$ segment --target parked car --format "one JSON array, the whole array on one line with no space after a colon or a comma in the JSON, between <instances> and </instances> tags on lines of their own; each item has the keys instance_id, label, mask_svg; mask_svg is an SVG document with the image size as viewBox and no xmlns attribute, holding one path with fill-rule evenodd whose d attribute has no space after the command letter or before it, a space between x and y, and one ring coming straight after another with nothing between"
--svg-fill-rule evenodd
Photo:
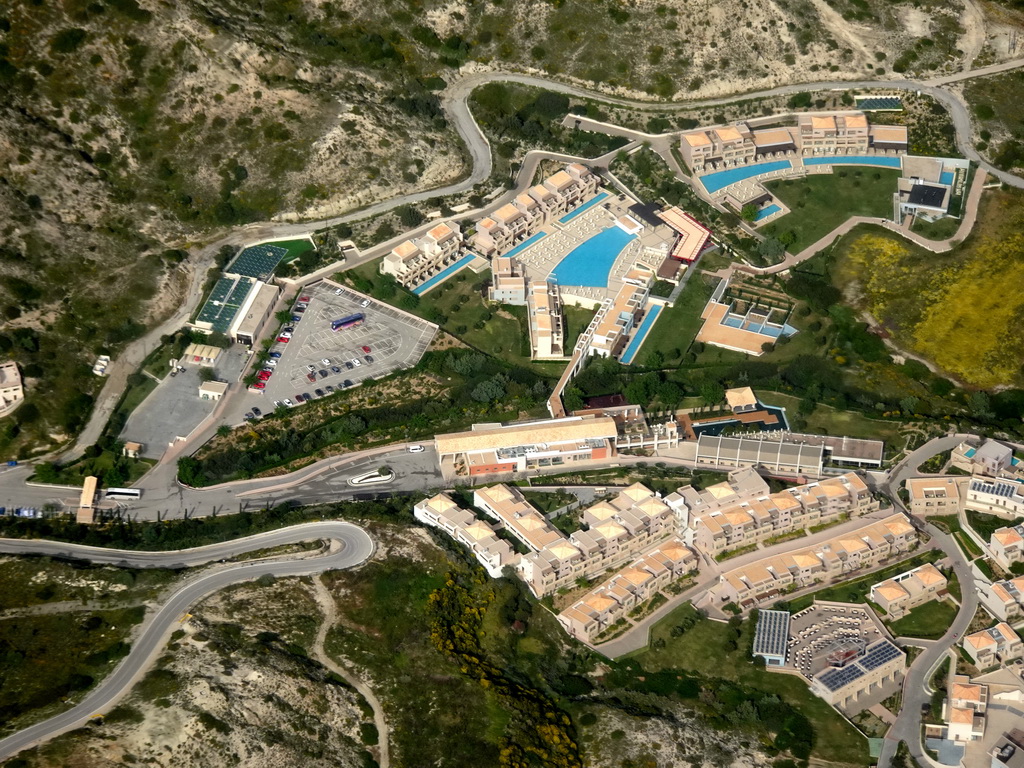
<instances>
[{"instance_id":1,"label":"parked car","mask_svg":"<svg viewBox=\"0 0 1024 768\"><path fill-rule=\"evenodd\" d=\"M308 295L302 295L304 296L300 296L298 300L300 303L304 303L308 304L308 303L311 299L312 298Z\"/></svg>"},{"instance_id":2,"label":"parked car","mask_svg":"<svg viewBox=\"0 0 1024 768\"><path fill-rule=\"evenodd\" d=\"M353 363L351 360L345 362L345 365L348 370L352 370L354 367Z\"/></svg>"},{"instance_id":3,"label":"parked car","mask_svg":"<svg viewBox=\"0 0 1024 768\"><path fill-rule=\"evenodd\" d=\"M312 398L310 394L308 393L303 393L304 400L307 401L311 400Z\"/></svg>"},{"instance_id":4,"label":"parked car","mask_svg":"<svg viewBox=\"0 0 1024 768\"><path fill-rule=\"evenodd\" d=\"M311 372L306 375L307 380L311 382L311 383L316 381L316 374L315 372Z\"/></svg>"},{"instance_id":5,"label":"parked car","mask_svg":"<svg viewBox=\"0 0 1024 768\"><path fill-rule=\"evenodd\" d=\"M252 407L251 411L255 416L259 417L263 415L261 410L257 407ZM275 401L275 405L277 404Z\"/></svg>"},{"instance_id":6,"label":"parked car","mask_svg":"<svg viewBox=\"0 0 1024 768\"><path fill-rule=\"evenodd\" d=\"M306 366L306 370L310 372L312 372L316 370L316 369L315 365L311 364L307 364Z\"/></svg>"},{"instance_id":7,"label":"parked car","mask_svg":"<svg viewBox=\"0 0 1024 768\"><path fill-rule=\"evenodd\" d=\"M327 393L332 393L335 391L335 387L330 384L328 384L324 387Z\"/></svg>"},{"instance_id":8,"label":"parked car","mask_svg":"<svg viewBox=\"0 0 1024 768\"><path fill-rule=\"evenodd\" d=\"M265 381L269 380L272 374L268 371L260 371L257 375L257 380L266 382Z\"/></svg>"},{"instance_id":9,"label":"parked car","mask_svg":"<svg viewBox=\"0 0 1024 768\"><path fill-rule=\"evenodd\" d=\"M323 397L325 393L322 389L318 388L314 390L314 395L318 398Z\"/></svg>"},{"instance_id":10,"label":"parked car","mask_svg":"<svg viewBox=\"0 0 1024 768\"><path fill-rule=\"evenodd\" d=\"M288 343L290 339L290 337L284 336L278 336L275 340L279 343Z\"/></svg>"},{"instance_id":11,"label":"parked car","mask_svg":"<svg viewBox=\"0 0 1024 768\"><path fill-rule=\"evenodd\" d=\"M258 390L264 390L267 384L263 381L256 381L252 386L253 389Z\"/></svg>"},{"instance_id":12,"label":"parked car","mask_svg":"<svg viewBox=\"0 0 1024 768\"><path fill-rule=\"evenodd\" d=\"M248 421L255 420L255 416L252 412L248 412L244 414L244 419Z\"/></svg>"},{"instance_id":13,"label":"parked car","mask_svg":"<svg viewBox=\"0 0 1024 768\"><path fill-rule=\"evenodd\" d=\"M412 445L408 447L408 452L413 453L419 453L425 450L422 445Z\"/></svg>"},{"instance_id":14,"label":"parked car","mask_svg":"<svg viewBox=\"0 0 1024 768\"><path fill-rule=\"evenodd\" d=\"M282 353L278 352L274 351L276 352L270 352L269 357L272 359L279 359L282 357Z\"/></svg>"},{"instance_id":15,"label":"parked car","mask_svg":"<svg viewBox=\"0 0 1024 768\"><path fill-rule=\"evenodd\" d=\"M332 365L331 367L331 371L336 374L342 373L340 367L336 365Z\"/></svg>"},{"instance_id":16,"label":"parked car","mask_svg":"<svg viewBox=\"0 0 1024 768\"><path fill-rule=\"evenodd\" d=\"M344 289L338 288L336 290L335 288L334 295L336 295L337 296L342 294Z\"/></svg>"},{"instance_id":17,"label":"parked car","mask_svg":"<svg viewBox=\"0 0 1024 768\"><path fill-rule=\"evenodd\" d=\"M294 323L299 323L302 319L301 315L292 315L291 318L291 322Z\"/></svg>"},{"instance_id":18,"label":"parked car","mask_svg":"<svg viewBox=\"0 0 1024 768\"><path fill-rule=\"evenodd\" d=\"M295 312L301 315L303 313L306 311L306 306L302 305L297 305L299 306L295 307Z\"/></svg>"},{"instance_id":19,"label":"parked car","mask_svg":"<svg viewBox=\"0 0 1024 768\"><path fill-rule=\"evenodd\" d=\"M317 372L321 379L326 378L328 375L328 371L325 369L321 369Z\"/></svg>"},{"instance_id":20,"label":"parked car","mask_svg":"<svg viewBox=\"0 0 1024 768\"><path fill-rule=\"evenodd\" d=\"M368 307L370 303L370 299L364 299L360 304L361 307L364 308Z\"/></svg>"},{"instance_id":21,"label":"parked car","mask_svg":"<svg viewBox=\"0 0 1024 768\"><path fill-rule=\"evenodd\" d=\"M365 355L364 357L365 361L369 364L371 364L374 362L374 358L370 355Z\"/></svg>"},{"instance_id":22,"label":"parked car","mask_svg":"<svg viewBox=\"0 0 1024 768\"><path fill-rule=\"evenodd\" d=\"M290 326L283 328L283 333L293 334L294 332L294 327Z\"/></svg>"},{"instance_id":23,"label":"parked car","mask_svg":"<svg viewBox=\"0 0 1024 768\"><path fill-rule=\"evenodd\" d=\"M286 398L283 402L284 406L291 407L295 404L293 402L290 398Z\"/></svg>"},{"instance_id":24,"label":"parked car","mask_svg":"<svg viewBox=\"0 0 1024 768\"><path fill-rule=\"evenodd\" d=\"M327 358L323 358L322 360L321 358L321 363L325 366L329 366L331 365L331 361Z\"/></svg>"},{"instance_id":25,"label":"parked car","mask_svg":"<svg viewBox=\"0 0 1024 768\"><path fill-rule=\"evenodd\" d=\"M365 353L369 353L372 351L370 346L365 345L363 346L362 347L362 351Z\"/></svg>"},{"instance_id":26,"label":"parked car","mask_svg":"<svg viewBox=\"0 0 1024 768\"><path fill-rule=\"evenodd\" d=\"M297 404L300 403L304 402L304 396L300 393L295 395L295 400Z\"/></svg>"},{"instance_id":27,"label":"parked car","mask_svg":"<svg viewBox=\"0 0 1024 768\"><path fill-rule=\"evenodd\" d=\"M285 404L283 402L279 400L274 400L273 405L275 409L280 407Z\"/></svg>"},{"instance_id":28,"label":"parked car","mask_svg":"<svg viewBox=\"0 0 1024 768\"><path fill-rule=\"evenodd\" d=\"M268 367L272 368L276 367L279 364L277 359L271 359L266 361L265 365Z\"/></svg>"},{"instance_id":29,"label":"parked car","mask_svg":"<svg viewBox=\"0 0 1024 768\"><path fill-rule=\"evenodd\" d=\"M353 386L353 382L350 380L345 379L341 386L344 388L348 388Z\"/></svg>"}]
</instances>

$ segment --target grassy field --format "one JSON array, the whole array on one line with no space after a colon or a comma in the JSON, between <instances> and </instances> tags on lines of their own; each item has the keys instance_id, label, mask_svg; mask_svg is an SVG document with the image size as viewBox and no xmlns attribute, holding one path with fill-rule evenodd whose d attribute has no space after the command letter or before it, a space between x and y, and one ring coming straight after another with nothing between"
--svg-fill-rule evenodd
<instances>
[{"instance_id":1,"label":"grassy field","mask_svg":"<svg viewBox=\"0 0 1024 768\"><path fill-rule=\"evenodd\" d=\"M798 253L821 238L853 216L886 217L892 214L892 194L895 190L900 171L894 169L838 167L832 174L815 175L802 178L769 182L766 187L790 208L791 212L760 230L763 234L779 237L792 232L792 242L786 249L793 254Z\"/></svg>"},{"instance_id":2,"label":"grassy field","mask_svg":"<svg viewBox=\"0 0 1024 768\"><path fill-rule=\"evenodd\" d=\"M949 627L957 613L957 609L951 602L933 600L916 607L901 619L888 623L889 630L894 637L914 637L924 639L936 639L941 637Z\"/></svg>"},{"instance_id":3,"label":"grassy field","mask_svg":"<svg viewBox=\"0 0 1024 768\"><path fill-rule=\"evenodd\" d=\"M857 438L883 440L888 446L901 445L899 436L900 424L896 422L872 419L857 411L839 410L825 404L818 404L815 409L807 418L807 432L831 435L845 435ZM764 404L785 407L790 415L796 414L801 399L782 393L765 390L758 390L758 397Z\"/></svg>"},{"instance_id":4,"label":"grassy field","mask_svg":"<svg viewBox=\"0 0 1024 768\"><path fill-rule=\"evenodd\" d=\"M265 243L263 245L269 245L286 249L288 252L283 259L284 262L289 262L314 249L313 243L307 239L296 239L292 240L276 241Z\"/></svg>"},{"instance_id":5,"label":"grassy field","mask_svg":"<svg viewBox=\"0 0 1024 768\"><path fill-rule=\"evenodd\" d=\"M729 642L731 631L726 624L705 620L698 623L679 637L672 637L672 628L695 610L688 603L675 610L653 627L651 648L633 656L649 672L676 669L694 672L704 676L732 680L775 695L794 706L811 721L815 734L814 756L825 761L868 765L869 761L866 741L858 732L821 699L811 694L805 682L797 677L772 673L754 667L746 653L753 627L749 621L744 622L736 649L730 649Z\"/></svg>"},{"instance_id":6,"label":"grassy field","mask_svg":"<svg viewBox=\"0 0 1024 768\"><path fill-rule=\"evenodd\" d=\"M571 355L580 334L588 327L597 310L585 309L580 307L568 306L564 306L565 334L565 350L567 355Z\"/></svg>"},{"instance_id":7,"label":"grassy field","mask_svg":"<svg viewBox=\"0 0 1024 768\"><path fill-rule=\"evenodd\" d=\"M788 601L789 609L795 612L808 607L816 600L857 603L866 602L872 585L925 563L933 563L941 557L941 552L934 550L918 554L882 569L853 580L843 582Z\"/></svg>"},{"instance_id":8,"label":"grassy field","mask_svg":"<svg viewBox=\"0 0 1024 768\"><path fill-rule=\"evenodd\" d=\"M961 223L959 219L945 218L933 222L929 222L922 219L916 219L912 227L912 231L921 235L926 238L934 240L945 240L955 235Z\"/></svg>"},{"instance_id":9,"label":"grassy field","mask_svg":"<svg viewBox=\"0 0 1024 768\"><path fill-rule=\"evenodd\" d=\"M700 328L702 321L700 315L715 286L698 273L689 280L672 307L665 308L651 329L643 345L640 363L654 352L659 352L663 355L665 364L674 365L680 363L690 344ZM712 279L712 283L716 283L718 279Z\"/></svg>"}]
</instances>

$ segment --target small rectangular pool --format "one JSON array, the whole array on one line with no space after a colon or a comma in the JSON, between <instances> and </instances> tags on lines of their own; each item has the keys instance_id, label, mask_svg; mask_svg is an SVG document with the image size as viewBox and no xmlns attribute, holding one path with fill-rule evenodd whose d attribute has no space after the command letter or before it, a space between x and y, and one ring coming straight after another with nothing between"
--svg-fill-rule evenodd
<instances>
[{"instance_id":1,"label":"small rectangular pool","mask_svg":"<svg viewBox=\"0 0 1024 768\"><path fill-rule=\"evenodd\" d=\"M699 178L708 193L714 193L728 186L753 177L774 171L793 168L789 160L785 160L738 167L708 174Z\"/></svg>"},{"instance_id":2,"label":"small rectangular pool","mask_svg":"<svg viewBox=\"0 0 1024 768\"><path fill-rule=\"evenodd\" d=\"M772 215L781 211L781 207L775 204L773 204L758 211L754 221L760 221Z\"/></svg>"},{"instance_id":3,"label":"small rectangular pool","mask_svg":"<svg viewBox=\"0 0 1024 768\"><path fill-rule=\"evenodd\" d=\"M572 220L584 212L608 197L608 192L602 192L593 198L582 204L572 211L559 219L559 223L566 223Z\"/></svg>"},{"instance_id":4,"label":"small rectangular pool","mask_svg":"<svg viewBox=\"0 0 1024 768\"><path fill-rule=\"evenodd\" d=\"M819 157L805 158L802 163L806 166L829 165L866 165L886 167L900 169L902 166L900 157L848 156L834 156L830 157Z\"/></svg>"},{"instance_id":5,"label":"small rectangular pool","mask_svg":"<svg viewBox=\"0 0 1024 768\"><path fill-rule=\"evenodd\" d=\"M947 185L953 185L955 178L955 172L947 172L945 171L940 174L940 183Z\"/></svg>"},{"instance_id":6,"label":"small rectangular pool","mask_svg":"<svg viewBox=\"0 0 1024 768\"><path fill-rule=\"evenodd\" d=\"M655 305L650 308L627 347L620 361L626 365L630 365L633 361L647 335L663 309L663 305Z\"/></svg>"},{"instance_id":7,"label":"small rectangular pool","mask_svg":"<svg viewBox=\"0 0 1024 768\"><path fill-rule=\"evenodd\" d=\"M514 256L533 245L547 235L546 231L537 233L505 253L504 256L509 257Z\"/></svg>"},{"instance_id":8,"label":"small rectangular pool","mask_svg":"<svg viewBox=\"0 0 1024 768\"><path fill-rule=\"evenodd\" d=\"M438 274L411 290L416 295L420 297L454 274L469 264L472 260L476 258L475 254L470 253Z\"/></svg>"}]
</instances>

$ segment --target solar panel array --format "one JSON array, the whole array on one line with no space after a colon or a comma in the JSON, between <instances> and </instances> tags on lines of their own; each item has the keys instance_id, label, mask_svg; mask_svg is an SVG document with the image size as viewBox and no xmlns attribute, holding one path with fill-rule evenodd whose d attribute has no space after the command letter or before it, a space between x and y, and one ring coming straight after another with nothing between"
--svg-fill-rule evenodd
<instances>
[{"instance_id":1,"label":"solar panel array","mask_svg":"<svg viewBox=\"0 0 1024 768\"><path fill-rule=\"evenodd\" d=\"M869 111L874 110L903 109L902 99L895 97L871 97L873 98L858 99L857 104L858 109Z\"/></svg>"},{"instance_id":2,"label":"solar panel array","mask_svg":"<svg viewBox=\"0 0 1024 768\"><path fill-rule=\"evenodd\" d=\"M753 651L754 655L767 655L785 657L787 648L789 631L790 613L786 611L762 610L759 614L754 638Z\"/></svg>"},{"instance_id":3,"label":"solar panel array","mask_svg":"<svg viewBox=\"0 0 1024 768\"><path fill-rule=\"evenodd\" d=\"M1011 498L1020 494L1021 488L1020 484L996 481L987 481L975 480L970 483L970 490L980 492L987 493L1007 498Z\"/></svg>"},{"instance_id":4,"label":"solar panel array","mask_svg":"<svg viewBox=\"0 0 1024 768\"><path fill-rule=\"evenodd\" d=\"M278 264L288 253L287 249L269 244L263 244L245 248L224 271L229 274L238 274L265 281L270 277Z\"/></svg>"},{"instance_id":5,"label":"solar panel array","mask_svg":"<svg viewBox=\"0 0 1024 768\"><path fill-rule=\"evenodd\" d=\"M200 311L196 321L210 323L214 332L227 333L239 309L253 286L254 281L246 277L235 279L228 277L221 277L217 282L212 291L210 296Z\"/></svg>"},{"instance_id":6,"label":"solar panel array","mask_svg":"<svg viewBox=\"0 0 1024 768\"><path fill-rule=\"evenodd\" d=\"M854 663L842 668L836 668L830 669L817 676L817 680L826 686L829 690L833 692L842 688L866 674L856 663Z\"/></svg>"},{"instance_id":7,"label":"solar panel array","mask_svg":"<svg viewBox=\"0 0 1024 768\"><path fill-rule=\"evenodd\" d=\"M868 649L867 653L856 662L868 670L873 670L901 656L903 652L894 645L886 641L883 641Z\"/></svg>"}]
</instances>

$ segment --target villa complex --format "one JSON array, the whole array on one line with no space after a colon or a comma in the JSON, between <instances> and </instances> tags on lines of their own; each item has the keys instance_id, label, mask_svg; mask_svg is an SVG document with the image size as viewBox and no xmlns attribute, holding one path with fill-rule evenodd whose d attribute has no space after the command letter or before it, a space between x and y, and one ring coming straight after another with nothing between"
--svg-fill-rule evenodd
<instances>
[{"instance_id":1,"label":"villa complex","mask_svg":"<svg viewBox=\"0 0 1024 768\"><path fill-rule=\"evenodd\" d=\"M1024 562L1024 524L1021 525L1002 527L992 533L989 543L989 550L995 559L1002 567L1009 569L1018 563Z\"/></svg>"},{"instance_id":2,"label":"villa complex","mask_svg":"<svg viewBox=\"0 0 1024 768\"><path fill-rule=\"evenodd\" d=\"M458 506L448 495L441 493L415 504L414 516L422 522L442 530L454 539L466 546L491 577L496 578L500 577L505 566L513 565L517 558L510 545L498 537L494 527L476 517L470 512Z\"/></svg>"},{"instance_id":3,"label":"villa complex","mask_svg":"<svg viewBox=\"0 0 1024 768\"><path fill-rule=\"evenodd\" d=\"M460 259L463 236L457 222L438 223L421 238L406 240L394 248L383 260L380 267L382 273L391 275L405 287L413 287Z\"/></svg>"},{"instance_id":4,"label":"villa complex","mask_svg":"<svg viewBox=\"0 0 1024 768\"><path fill-rule=\"evenodd\" d=\"M682 134L680 147L684 161L695 174L708 170L731 167L789 155L815 156L820 155L863 155L869 152L905 152L907 148L907 129L903 126L870 126L865 113L853 110L827 113L804 113L796 116L796 125L778 125L791 120L791 116L774 116L716 128L691 130Z\"/></svg>"},{"instance_id":5,"label":"villa complex","mask_svg":"<svg viewBox=\"0 0 1024 768\"><path fill-rule=\"evenodd\" d=\"M600 179L584 166L578 163L571 163L563 170L557 172L540 184L531 188L477 223L475 234L470 239L470 246L479 254L488 258L504 255L507 251L536 233L545 225L579 205L595 194L600 184Z\"/></svg>"},{"instance_id":6,"label":"villa complex","mask_svg":"<svg viewBox=\"0 0 1024 768\"><path fill-rule=\"evenodd\" d=\"M984 735L985 717L989 695L988 686L972 683L967 675L954 675L947 697L943 705L943 718L946 722L946 738L955 742L966 742L979 739Z\"/></svg>"},{"instance_id":7,"label":"villa complex","mask_svg":"<svg viewBox=\"0 0 1024 768\"><path fill-rule=\"evenodd\" d=\"M1020 658L1024 655L1024 646L1020 638L1006 622L1001 622L993 627L966 636L962 644L965 651L979 669L985 669L1000 663Z\"/></svg>"},{"instance_id":8,"label":"villa complex","mask_svg":"<svg viewBox=\"0 0 1024 768\"><path fill-rule=\"evenodd\" d=\"M871 601L878 605L893 619L899 618L915 607L945 594L947 579L935 566L929 563L900 574L872 586L869 593Z\"/></svg>"},{"instance_id":9,"label":"villa complex","mask_svg":"<svg viewBox=\"0 0 1024 768\"><path fill-rule=\"evenodd\" d=\"M716 605L734 603L747 610L765 602L771 602L784 593L875 566L894 555L906 552L916 544L918 535L902 513L894 515L829 540L817 546L795 550L789 553L765 558L722 574L717 584L709 590L709 596Z\"/></svg>"},{"instance_id":10,"label":"villa complex","mask_svg":"<svg viewBox=\"0 0 1024 768\"><path fill-rule=\"evenodd\" d=\"M1015 622L1024 616L1024 576L1002 581L995 581L990 586L982 584L979 593L984 604L995 617L1003 621L1011 621Z\"/></svg>"}]
</instances>

